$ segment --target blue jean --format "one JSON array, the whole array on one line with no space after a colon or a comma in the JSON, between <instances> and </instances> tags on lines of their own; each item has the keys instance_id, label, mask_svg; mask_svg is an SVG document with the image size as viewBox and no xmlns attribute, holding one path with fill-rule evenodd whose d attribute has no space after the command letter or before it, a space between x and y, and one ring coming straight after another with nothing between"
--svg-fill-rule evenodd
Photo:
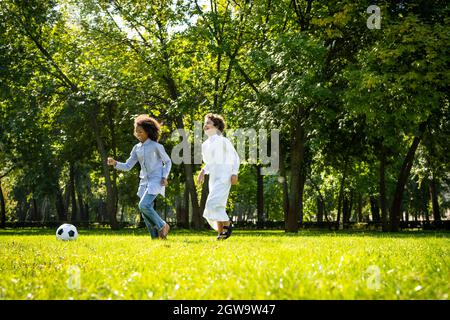
<instances>
[{"instance_id":1,"label":"blue jean","mask_svg":"<svg viewBox=\"0 0 450 320\"><path fill-rule=\"evenodd\" d=\"M154 201L157 195L146 193L141 199L139 203L139 208L141 212L143 218L152 239L158 238L159 232L163 228L166 223L158 214L154 209Z\"/></svg>"}]
</instances>

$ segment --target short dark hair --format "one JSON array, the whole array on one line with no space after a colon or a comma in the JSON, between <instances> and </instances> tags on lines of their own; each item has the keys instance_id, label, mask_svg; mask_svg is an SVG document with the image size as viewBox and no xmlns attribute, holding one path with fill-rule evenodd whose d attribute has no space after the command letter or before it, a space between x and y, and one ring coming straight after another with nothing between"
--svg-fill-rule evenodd
<instances>
[{"instance_id":1,"label":"short dark hair","mask_svg":"<svg viewBox=\"0 0 450 320\"><path fill-rule=\"evenodd\" d=\"M226 126L224 118L220 115L211 113L208 113L205 117L205 118L209 118L213 123L216 128L220 131L223 132Z\"/></svg>"},{"instance_id":2,"label":"short dark hair","mask_svg":"<svg viewBox=\"0 0 450 320\"><path fill-rule=\"evenodd\" d=\"M159 140L160 132L160 125L157 120L147 115L143 114L136 116L134 123L135 126L139 126L143 128L143 129L147 134L150 139L157 142Z\"/></svg>"}]
</instances>

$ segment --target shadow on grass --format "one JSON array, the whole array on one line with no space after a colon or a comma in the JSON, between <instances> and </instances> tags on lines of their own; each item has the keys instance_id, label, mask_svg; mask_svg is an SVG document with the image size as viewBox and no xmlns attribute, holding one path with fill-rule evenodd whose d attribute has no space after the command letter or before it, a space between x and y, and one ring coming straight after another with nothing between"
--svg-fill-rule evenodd
<instances>
[{"instance_id":1,"label":"shadow on grass","mask_svg":"<svg viewBox=\"0 0 450 320\"><path fill-rule=\"evenodd\" d=\"M282 230L247 230L235 229L233 235L239 237L271 237L275 236L284 237L364 237L387 238L450 238L450 231L426 231L420 230L402 231L397 233L376 231L342 230L337 231L321 230L301 230L297 233L287 233ZM108 228L77 228L81 236L88 235L99 235L142 236L149 236L146 228L125 228L118 230L112 230ZM7 228L5 229L0 229L0 236L32 236L55 235L56 229L52 228ZM170 234L189 237L202 236L206 236L215 237L216 233L212 230L198 230L180 229L173 227Z\"/></svg>"}]
</instances>

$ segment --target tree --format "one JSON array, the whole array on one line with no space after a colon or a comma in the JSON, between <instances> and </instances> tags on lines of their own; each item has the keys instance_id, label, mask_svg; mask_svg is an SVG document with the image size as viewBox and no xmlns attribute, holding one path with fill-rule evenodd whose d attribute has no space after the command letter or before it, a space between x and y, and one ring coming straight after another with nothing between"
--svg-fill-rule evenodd
<instances>
[{"instance_id":1,"label":"tree","mask_svg":"<svg viewBox=\"0 0 450 320\"><path fill-rule=\"evenodd\" d=\"M436 20L433 25L425 23L425 19L412 12L408 12L406 16L400 14L397 20L385 19L386 29L381 40L375 42L373 48L359 53L357 70L349 72L349 90L346 97L358 104L352 103L347 105L352 112L366 115L367 124L377 130L375 134L382 143L380 147L382 160L384 150L406 142L409 146L398 173L395 190L392 197L390 226L392 231L398 231L401 212L403 193L413 162L416 151L423 138L425 131L430 125L430 115L434 113L440 113L443 106L448 77L443 71L447 62L443 57L446 47L440 44L447 43L447 35L444 31L445 26ZM395 40L396 46L391 47Z\"/></svg>"}]
</instances>

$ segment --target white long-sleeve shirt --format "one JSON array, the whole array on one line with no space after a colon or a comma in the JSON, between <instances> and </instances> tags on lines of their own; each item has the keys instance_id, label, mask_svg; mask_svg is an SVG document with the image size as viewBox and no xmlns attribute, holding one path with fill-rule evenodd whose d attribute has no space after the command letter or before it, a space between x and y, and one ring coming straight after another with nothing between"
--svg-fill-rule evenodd
<instances>
[{"instance_id":1,"label":"white long-sleeve shirt","mask_svg":"<svg viewBox=\"0 0 450 320\"><path fill-rule=\"evenodd\" d=\"M238 155L230 140L223 136L215 134L207 139L202 145L202 157L205 164L203 169L206 174L211 174L217 176L224 176L231 177L231 175L237 175L239 170L240 160Z\"/></svg>"},{"instance_id":2,"label":"white long-sleeve shirt","mask_svg":"<svg viewBox=\"0 0 450 320\"><path fill-rule=\"evenodd\" d=\"M165 187L161 185L161 178L167 178L170 172L172 163L170 158L162 145L148 138L145 142L136 144L131 151L130 156L125 163L117 162L115 168L118 170L127 171L131 170L138 161L139 161L141 168L139 178L140 176L140 181L137 194L140 198L147 193L152 194L158 194L165 195Z\"/></svg>"},{"instance_id":3,"label":"white long-sleeve shirt","mask_svg":"<svg viewBox=\"0 0 450 320\"><path fill-rule=\"evenodd\" d=\"M205 163L204 172L209 175L209 192L204 211L203 216L213 228L218 231L218 221L230 221L226 211L226 207L231 185L231 177L233 174L237 175L239 170L240 160L238 155L230 140L222 136L217 134L208 138L202 145L202 156Z\"/></svg>"}]
</instances>

